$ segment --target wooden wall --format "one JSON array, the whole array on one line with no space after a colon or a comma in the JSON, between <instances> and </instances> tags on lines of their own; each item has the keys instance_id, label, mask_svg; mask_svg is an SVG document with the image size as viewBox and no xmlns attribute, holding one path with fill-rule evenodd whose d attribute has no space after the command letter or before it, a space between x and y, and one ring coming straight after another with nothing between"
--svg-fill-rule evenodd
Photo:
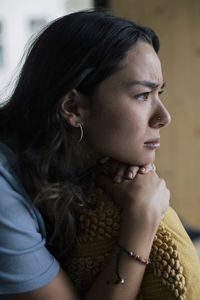
<instances>
[{"instance_id":1,"label":"wooden wall","mask_svg":"<svg viewBox=\"0 0 200 300\"><path fill-rule=\"evenodd\" d=\"M192 225L200 228L200 0L110 0L112 13L137 21L141 24L150 26L158 33L161 43L161 47L159 55L162 63L164 76L167 86L164 94L162 98L172 117L172 122L170 126L162 130L161 148L157 153L156 163L159 174L166 179L167 184L171 191L171 204L183 219Z\"/></svg>"}]
</instances>

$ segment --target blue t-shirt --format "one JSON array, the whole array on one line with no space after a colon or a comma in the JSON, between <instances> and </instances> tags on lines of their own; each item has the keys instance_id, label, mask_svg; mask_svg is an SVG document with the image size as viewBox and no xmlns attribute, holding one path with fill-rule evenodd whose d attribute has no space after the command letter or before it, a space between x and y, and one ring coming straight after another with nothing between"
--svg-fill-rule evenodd
<instances>
[{"instance_id":1,"label":"blue t-shirt","mask_svg":"<svg viewBox=\"0 0 200 300\"><path fill-rule=\"evenodd\" d=\"M13 151L4 144L0 142L0 299L6 299L3 295L7 294L27 292L41 287L53 279L57 274L60 268L59 264L56 260L50 253L45 246L46 238L46 234L45 225L42 217L38 210L34 207L20 181L20 175L16 157Z\"/></svg>"}]
</instances>

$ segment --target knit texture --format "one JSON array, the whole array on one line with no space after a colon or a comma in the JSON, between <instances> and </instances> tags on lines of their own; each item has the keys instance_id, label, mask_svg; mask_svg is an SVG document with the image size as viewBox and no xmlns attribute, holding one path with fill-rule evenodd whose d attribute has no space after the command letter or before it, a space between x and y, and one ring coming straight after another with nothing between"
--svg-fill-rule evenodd
<instances>
[{"instance_id":1,"label":"knit texture","mask_svg":"<svg viewBox=\"0 0 200 300\"><path fill-rule=\"evenodd\" d=\"M154 239L150 256L152 263L146 269L141 287L141 294L144 300L157 300L155 299L170 300L176 299L183 300L194 300L199 299L200 291L200 263L193 245L174 210L170 207L164 215L161 221ZM103 270L107 258L116 244L119 235L120 223L120 212L111 198L100 189L96 189L95 193L90 198L86 207L83 207L80 217L81 231L74 250L72 258L64 267L80 292L85 292L92 285L99 273Z\"/></svg>"}]
</instances>

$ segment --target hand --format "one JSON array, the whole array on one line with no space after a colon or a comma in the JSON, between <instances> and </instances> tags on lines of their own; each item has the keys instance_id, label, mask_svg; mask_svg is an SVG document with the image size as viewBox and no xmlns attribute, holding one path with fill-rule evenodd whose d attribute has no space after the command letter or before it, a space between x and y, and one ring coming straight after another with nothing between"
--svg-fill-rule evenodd
<instances>
[{"instance_id":1,"label":"hand","mask_svg":"<svg viewBox=\"0 0 200 300\"><path fill-rule=\"evenodd\" d=\"M169 203L170 194L163 179L159 178L155 171L148 173L144 175L137 173L133 180L128 180L124 179L121 183L114 183L112 179L107 175L99 173L96 178L98 184L111 196L118 206L128 212L134 212L134 216L139 218L147 216L158 216L159 219L163 213L168 209Z\"/></svg>"},{"instance_id":2,"label":"hand","mask_svg":"<svg viewBox=\"0 0 200 300\"><path fill-rule=\"evenodd\" d=\"M107 157L103 159L100 162L101 168L100 166L100 171L102 171L108 175L108 174L113 178L113 182L117 183L121 183L124 180L130 180L134 179L137 173L144 174L146 174L151 171L155 171L155 167L154 164L149 164L142 166L132 166L122 163L116 161L110 158Z\"/></svg>"},{"instance_id":3,"label":"hand","mask_svg":"<svg viewBox=\"0 0 200 300\"><path fill-rule=\"evenodd\" d=\"M137 174L138 173L142 174L146 174L151 171L154 171L153 167L152 169L152 164L145 165L140 167L138 166L128 166L124 164L120 163L122 164L119 164L118 168L114 177L113 180L116 183L120 183L124 180L130 180L134 179Z\"/></svg>"}]
</instances>

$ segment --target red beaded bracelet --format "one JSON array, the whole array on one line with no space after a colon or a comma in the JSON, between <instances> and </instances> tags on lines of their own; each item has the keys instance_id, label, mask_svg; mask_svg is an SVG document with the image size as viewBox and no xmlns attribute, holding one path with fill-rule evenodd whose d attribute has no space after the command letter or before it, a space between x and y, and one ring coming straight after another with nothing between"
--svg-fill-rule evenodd
<instances>
[{"instance_id":1,"label":"red beaded bracelet","mask_svg":"<svg viewBox=\"0 0 200 300\"><path fill-rule=\"evenodd\" d=\"M129 251L124 248L119 244L118 245L119 250L118 248L117 258L116 269L117 281L114 283L118 284L119 283L124 284L125 280L120 276L120 261L121 253L124 252L131 257L140 262L143 264L148 265L151 263L150 259L147 259L138 255L134 252L133 251Z\"/></svg>"},{"instance_id":2,"label":"red beaded bracelet","mask_svg":"<svg viewBox=\"0 0 200 300\"><path fill-rule=\"evenodd\" d=\"M119 249L126 253L127 254L131 257L146 265L152 264L151 263L151 262L149 258L147 259L138 255L134 252L133 251L129 251L124 248L119 244L118 245Z\"/></svg>"}]
</instances>

